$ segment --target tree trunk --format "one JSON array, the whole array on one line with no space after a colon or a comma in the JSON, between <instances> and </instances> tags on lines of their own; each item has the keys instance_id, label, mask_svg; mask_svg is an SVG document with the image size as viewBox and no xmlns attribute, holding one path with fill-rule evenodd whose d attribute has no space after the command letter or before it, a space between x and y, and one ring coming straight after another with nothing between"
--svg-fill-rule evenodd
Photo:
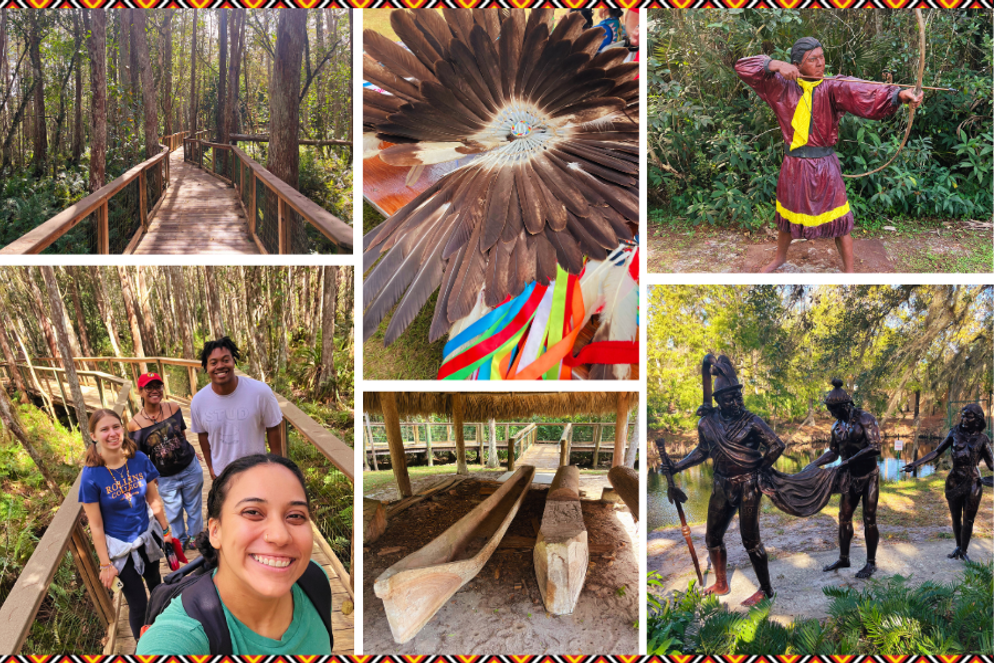
<instances>
[{"instance_id":1,"label":"tree trunk","mask_svg":"<svg viewBox=\"0 0 994 663\"><path fill-rule=\"evenodd\" d=\"M160 150L159 146L157 96L153 79L146 33L146 9L134 9L132 25L133 45L133 59L136 54L140 71L140 85L143 93L145 154L144 159L149 159L158 154ZM161 171L155 170L156 175Z\"/></svg>"},{"instance_id":2,"label":"tree trunk","mask_svg":"<svg viewBox=\"0 0 994 663\"><path fill-rule=\"evenodd\" d=\"M90 357L95 356L90 343L89 336L86 326L86 321L79 294L78 282L81 275L81 267L65 268L67 276L70 280L69 287L68 287L72 300L77 323L79 329L78 336L80 346L83 356Z\"/></svg>"},{"instance_id":3,"label":"tree trunk","mask_svg":"<svg viewBox=\"0 0 994 663\"><path fill-rule=\"evenodd\" d=\"M135 357L146 357L142 340L141 329L138 318L138 311L136 306L127 272L126 267L118 265L117 269L121 286L123 298L133 343L133 352ZM148 371L147 364L143 361L140 365L142 374Z\"/></svg>"},{"instance_id":4,"label":"tree trunk","mask_svg":"<svg viewBox=\"0 0 994 663\"><path fill-rule=\"evenodd\" d=\"M299 146L298 141L299 117L300 70L306 30L307 10L297 9L280 9L277 27L276 55L271 84L270 109L270 146L267 167L272 174L285 182L294 189L298 189L299 171ZM297 214L287 213L284 221L286 228L285 236L292 239L286 250L292 252L300 249L293 240L303 234L303 222ZM267 204L271 201L275 204L266 213L276 215L275 196L267 196Z\"/></svg>"},{"instance_id":5,"label":"tree trunk","mask_svg":"<svg viewBox=\"0 0 994 663\"><path fill-rule=\"evenodd\" d=\"M237 125L237 114L239 78L240 74L243 27L245 18L245 9L240 9L233 10L231 50L228 66L227 92L225 98L225 105L221 142L225 144L229 142L229 137Z\"/></svg>"},{"instance_id":6,"label":"tree trunk","mask_svg":"<svg viewBox=\"0 0 994 663\"><path fill-rule=\"evenodd\" d=\"M36 177L42 177L46 172L48 147L45 108L44 82L40 49L41 39L40 11L29 11L29 18L30 27L29 36L29 42L30 56L35 83L34 90L34 121L34 173Z\"/></svg>"},{"instance_id":7,"label":"tree trunk","mask_svg":"<svg viewBox=\"0 0 994 663\"><path fill-rule=\"evenodd\" d=\"M65 498L57 482L44 463L40 454L34 446L21 424L16 412L5 391L0 388L0 419L7 430L19 441L33 461L44 479L47 486L54 494L58 495L60 500Z\"/></svg>"},{"instance_id":8,"label":"tree trunk","mask_svg":"<svg viewBox=\"0 0 994 663\"><path fill-rule=\"evenodd\" d=\"M491 418L489 422L489 443L487 455L487 461L486 465L488 469L496 469L499 465L499 460L497 450L497 445L496 434L497 428L495 419Z\"/></svg>"},{"instance_id":9,"label":"tree trunk","mask_svg":"<svg viewBox=\"0 0 994 663\"><path fill-rule=\"evenodd\" d=\"M0 329L0 349L3 353L4 359L8 365L13 380L17 389L21 395L20 399L21 403L26 404L30 402L27 393L27 388L19 369L16 367L16 358L10 346L5 329Z\"/></svg>"},{"instance_id":10,"label":"tree trunk","mask_svg":"<svg viewBox=\"0 0 994 663\"><path fill-rule=\"evenodd\" d=\"M105 267L100 267L90 266L89 269L94 286L97 304L109 338L115 358L122 356L113 315L113 308L111 300L107 296L107 290L104 278L104 270L109 269ZM104 10L92 10L95 12Z\"/></svg>"},{"instance_id":11,"label":"tree trunk","mask_svg":"<svg viewBox=\"0 0 994 663\"><path fill-rule=\"evenodd\" d=\"M141 312L141 320L143 324L143 334L144 344L148 351L154 356L160 355L163 345L157 329L151 303L151 294L146 282L147 267L137 267L136 292Z\"/></svg>"},{"instance_id":12,"label":"tree trunk","mask_svg":"<svg viewBox=\"0 0 994 663\"><path fill-rule=\"evenodd\" d=\"M44 336L52 358L58 358L59 354L57 342L47 312L47 308L44 304L42 294L33 274L31 267L24 267L22 273L23 277L32 297L36 315Z\"/></svg>"},{"instance_id":13,"label":"tree trunk","mask_svg":"<svg viewBox=\"0 0 994 663\"><path fill-rule=\"evenodd\" d=\"M317 95L317 116L316 127L318 139L322 139L327 138L325 126L325 112L324 112L326 101L325 88L323 84L323 80L320 78L315 82ZM325 53L324 13L321 9L316 11L316 38L319 57L324 57ZM334 41L333 34L328 41Z\"/></svg>"},{"instance_id":14,"label":"tree trunk","mask_svg":"<svg viewBox=\"0 0 994 663\"><path fill-rule=\"evenodd\" d=\"M213 333L216 339L220 338L227 335L226 328L221 313L219 302L216 281L214 277L214 267L209 266L205 266L205 278L208 302L210 309L210 316L213 322Z\"/></svg>"},{"instance_id":15,"label":"tree trunk","mask_svg":"<svg viewBox=\"0 0 994 663\"><path fill-rule=\"evenodd\" d=\"M337 388L337 378L335 373L334 354L335 346L334 337L335 333L338 267L326 266L324 270L324 287L322 321L322 353L319 392L322 396L329 397L337 401L338 397Z\"/></svg>"},{"instance_id":16,"label":"tree trunk","mask_svg":"<svg viewBox=\"0 0 994 663\"><path fill-rule=\"evenodd\" d=\"M82 152L83 141L82 112L82 62L77 58L75 69L75 96L74 119L74 126L72 146L72 161L74 165L79 162ZM73 12L73 20L76 45L82 45L83 33L81 28L80 15L81 10Z\"/></svg>"},{"instance_id":17,"label":"tree trunk","mask_svg":"<svg viewBox=\"0 0 994 663\"><path fill-rule=\"evenodd\" d=\"M82 438L85 446L89 446L91 440L87 423L88 419L85 403L80 386L65 324L66 312L60 294L54 270L51 266L42 266L41 270L46 284L51 312L62 357L62 363L70 389L77 420Z\"/></svg>"},{"instance_id":18,"label":"tree trunk","mask_svg":"<svg viewBox=\"0 0 994 663\"><path fill-rule=\"evenodd\" d=\"M168 268L171 274L173 295L176 301L178 312L177 323L181 330L183 357L187 359L195 359L192 333L193 327L187 295L184 273L182 267L172 266Z\"/></svg>"},{"instance_id":19,"label":"tree trunk","mask_svg":"<svg viewBox=\"0 0 994 663\"><path fill-rule=\"evenodd\" d=\"M639 409L636 404L633 432L628 442L628 446L626 451L624 465L629 468L634 468L639 445Z\"/></svg>"},{"instance_id":20,"label":"tree trunk","mask_svg":"<svg viewBox=\"0 0 994 663\"><path fill-rule=\"evenodd\" d=\"M162 40L162 46L160 53L163 60L163 70L162 74L164 135L170 135L174 133L172 118L173 87L172 82L172 27L173 9L165 9L161 36Z\"/></svg>"},{"instance_id":21,"label":"tree trunk","mask_svg":"<svg viewBox=\"0 0 994 663\"><path fill-rule=\"evenodd\" d=\"M191 136L197 132L197 104L196 81L197 49L197 11L196 7L193 11L192 45L191 56L190 106L189 109L189 124L188 126Z\"/></svg>"},{"instance_id":22,"label":"tree trunk","mask_svg":"<svg viewBox=\"0 0 994 663\"><path fill-rule=\"evenodd\" d=\"M107 79L106 56L106 9L84 10L85 26L90 35L88 41L88 48L90 63L91 111L90 126L90 167L89 184L91 192L95 192L105 184L107 136Z\"/></svg>"},{"instance_id":23,"label":"tree trunk","mask_svg":"<svg viewBox=\"0 0 994 663\"><path fill-rule=\"evenodd\" d=\"M216 125L215 142L224 143L224 109L227 97L226 87L227 69L227 38L228 10L223 7L220 11L219 40L218 93L217 98L215 119Z\"/></svg>"}]
</instances>

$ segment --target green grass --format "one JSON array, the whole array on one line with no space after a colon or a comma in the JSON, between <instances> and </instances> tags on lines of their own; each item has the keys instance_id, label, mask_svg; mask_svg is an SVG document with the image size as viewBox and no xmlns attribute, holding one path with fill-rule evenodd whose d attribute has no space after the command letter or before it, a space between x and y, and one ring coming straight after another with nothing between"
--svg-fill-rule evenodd
<instances>
[{"instance_id":1,"label":"green grass","mask_svg":"<svg viewBox=\"0 0 994 663\"><path fill-rule=\"evenodd\" d=\"M951 257L943 255L937 255L930 251L912 257L909 262L914 272L971 273L988 273L994 270L994 250L989 237L979 236L964 240L964 242L972 245L971 252L967 255Z\"/></svg>"}]
</instances>

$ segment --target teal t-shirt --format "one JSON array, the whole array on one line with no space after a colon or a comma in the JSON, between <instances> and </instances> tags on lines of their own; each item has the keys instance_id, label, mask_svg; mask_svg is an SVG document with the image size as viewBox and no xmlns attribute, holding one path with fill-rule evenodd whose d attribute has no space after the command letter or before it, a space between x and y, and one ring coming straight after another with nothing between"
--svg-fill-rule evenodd
<instances>
[{"instance_id":1,"label":"teal t-shirt","mask_svg":"<svg viewBox=\"0 0 994 663\"><path fill-rule=\"evenodd\" d=\"M232 643L233 654L252 655L308 655L331 654L331 644L328 631L317 610L300 587L295 583L292 588L293 606L293 615L288 629L279 640L268 638L257 634L242 623L222 604ZM136 655L210 655L209 641L200 622L190 617L185 611L180 597L176 597L156 619L154 623L139 640Z\"/></svg>"}]
</instances>

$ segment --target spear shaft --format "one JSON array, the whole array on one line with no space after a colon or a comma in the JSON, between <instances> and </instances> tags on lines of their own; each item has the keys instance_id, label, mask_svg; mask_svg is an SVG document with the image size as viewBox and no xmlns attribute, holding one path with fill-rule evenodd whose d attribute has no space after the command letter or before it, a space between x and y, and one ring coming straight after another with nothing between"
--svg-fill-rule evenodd
<instances>
[{"instance_id":1,"label":"spear shaft","mask_svg":"<svg viewBox=\"0 0 994 663\"><path fill-rule=\"evenodd\" d=\"M668 483L668 500L675 505L681 522L682 532L687 544L701 588L704 586L704 582L698 558L691 536L691 531L688 525L682 505L679 499L673 499L669 494L674 491L675 485L671 471L664 472ZM655 442L661 457L669 459L665 449L665 439L659 438Z\"/></svg>"}]
</instances>

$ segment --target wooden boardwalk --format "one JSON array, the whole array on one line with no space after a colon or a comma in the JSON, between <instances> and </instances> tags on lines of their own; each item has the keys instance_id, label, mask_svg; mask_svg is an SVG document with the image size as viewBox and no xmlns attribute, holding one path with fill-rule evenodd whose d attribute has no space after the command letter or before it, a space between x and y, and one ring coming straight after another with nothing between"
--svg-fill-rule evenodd
<instances>
[{"instance_id":1,"label":"wooden boardwalk","mask_svg":"<svg viewBox=\"0 0 994 663\"><path fill-rule=\"evenodd\" d=\"M312 550L311 559L320 564L328 575L332 591L333 601L332 623L335 654L350 655L354 653L354 624L353 599L349 594L345 582L339 576L316 540ZM133 655L135 651L136 642L132 635L129 622L129 612L126 600L121 596L115 596L115 606L120 602L117 623L111 627L115 634L113 654ZM211 484L211 478L203 462L203 457L197 436L188 429L186 436L196 451L204 476L203 498L204 520L206 527L206 503ZM101 408L97 387L83 384L81 388L88 409L92 411ZM181 407L185 421L190 422L189 402L175 398L171 400ZM160 564L160 572L163 578L170 572L164 558ZM56 385L55 392L50 394L54 403L62 403L62 398ZM191 561L200 554L187 552L187 556ZM343 605L349 604L348 615L343 613ZM315 530L315 540L320 535ZM44 386L45 381L40 374L41 381ZM46 385L46 390L50 391L52 387ZM36 391L33 386L28 388L32 391Z\"/></svg>"},{"instance_id":2,"label":"wooden boardwalk","mask_svg":"<svg viewBox=\"0 0 994 663\"><path fill-rule=\"evenodd\" d=\"M259 248L251 237L244 212L239 202L237 191L223 181L183 159L183 148L169 154L171 185L165 190L164 198L147 231L135 249L134 254L212 254L222 253L245 254L260 254Z\"/></svg>"}]
</instances>

